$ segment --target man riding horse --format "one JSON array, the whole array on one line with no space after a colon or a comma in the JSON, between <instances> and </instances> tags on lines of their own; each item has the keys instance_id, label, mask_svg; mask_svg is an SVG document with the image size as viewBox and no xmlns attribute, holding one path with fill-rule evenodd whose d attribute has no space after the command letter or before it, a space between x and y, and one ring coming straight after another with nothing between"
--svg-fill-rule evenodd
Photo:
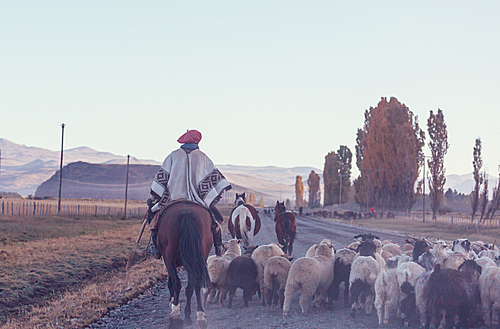
<instances>
[{"instance_id":1,"label":"man riding horse","mask_svg":"<svg viewBox=\"0 0 500 329\"><path fill-rule=\"evenodd\" d=\"M153 244L152 251L154 258L160 258L157 247L157 220L162 211L177 200L189 200L200 204L209 210L212 218L212 229L215 251L217 255L222 255L222 235L220 227L224 219L216 207L217 202L221 199L223 192L232 188L221 172L215 166L206 154L199 150L198 144L203 136L196 130L189 130L176 141L182 144L180 148L170 153L166 158L154 178L150 192L150 197L147 201L149 209L149 219ZM151 224L153 217L155 220Z\"/></svg>"}]
</instances>

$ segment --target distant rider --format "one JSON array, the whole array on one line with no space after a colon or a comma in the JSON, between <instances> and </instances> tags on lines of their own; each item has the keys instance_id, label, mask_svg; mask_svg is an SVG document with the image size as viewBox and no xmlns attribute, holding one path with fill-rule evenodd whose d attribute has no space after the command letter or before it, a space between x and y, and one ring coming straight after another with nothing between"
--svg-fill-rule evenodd
<instances>
[{"instance_id":1,"label":"distant rider","mask_svg":"<svg viewBox=\"0 0 500 329\"><path fill-rule=\"evenodd\" d=\"M212 219L212 229L215 251L217 255L222 255L222 236L220 225L223 221L223 217L215 206L221 198L224 191L232 189L230 184L205 153L199 150L198 144L203 136L196 130L189 130L176 141L182 144L180 148L170 153L166 158L154 178L150 192L150 197L147 201L149 208L149 221L151 226L151 221L157 212L163 210L173 201L184 199L199 203L210 211ZM155 222L151 232L153 242L152 253L155 258L161 258L157 248L157 230Z\"/></svg>"}]
</instances>

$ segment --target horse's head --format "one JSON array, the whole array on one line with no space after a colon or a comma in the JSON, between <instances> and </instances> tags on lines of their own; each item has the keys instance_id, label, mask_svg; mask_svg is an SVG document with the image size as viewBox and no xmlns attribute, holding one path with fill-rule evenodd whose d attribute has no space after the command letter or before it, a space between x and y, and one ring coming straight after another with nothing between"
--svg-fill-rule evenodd
<instances>
[{"instance_id":1,"label":"horse's head","mask_svg":"<svg viewBox=\"0 0 500 329\"><path fill-rule=\"evenodd\" d=\"M286 212L286 208L284 204L284 202L280 202L278 200L275 206L275 214L279 214L285 212Z\"/></svg>"},{"instance_id":2,"label":"horse's head","mask_svg":"<svg viewBox=\"0 0 500 329\"><path fill-rule=\"evenodd\" d=\"M246 203L246 199L245 192L241 194L236 193L235 205L238 206Z\"/></svg>"}]
</instances>

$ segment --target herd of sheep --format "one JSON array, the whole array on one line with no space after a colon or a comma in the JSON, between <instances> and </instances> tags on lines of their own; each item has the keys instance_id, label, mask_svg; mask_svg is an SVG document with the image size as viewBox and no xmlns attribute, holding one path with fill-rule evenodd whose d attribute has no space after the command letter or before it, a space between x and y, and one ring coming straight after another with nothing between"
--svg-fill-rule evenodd
<instances>
[{"instance_id":1,"label":"herd of sheep","mask_svg":"<svg viewBox=\"0 0 500 329\"><path fill-rule=\"evenodd\" d=\"M310 247L305 256L292 261L276 243L248 248L242 252L238 239L229 240L226 253L221 257L210 256L207 262L211 285L205 289L204 302L213 302L216 296L221 307L229 294L228 305L230 309L237 289L243 289L243 298L245 307L257 291L264 305L279 305L283 310L283 316L289 315L293 296L300 291L299 303L303 313L307 312L310 300L315 307L328 306L340 296L340 284L344 281L344 305L351 308L351 316L356 317L362 310L370 315L375 307L379 325L387 325L391 319L401 319L405 325L452 328L456 325L466 328L481 321L488 326L495 324L499 327L500 303L500 249L494 245L489 245L479 241L471 242L466 239L459 239L451 243L440 240L434 240L410 238L401 246L389 240L382 241L371 234L362 234L355 237L354 242L344 248L336 250L332 242L326 239Z\"/></svg>"}]
</instances>

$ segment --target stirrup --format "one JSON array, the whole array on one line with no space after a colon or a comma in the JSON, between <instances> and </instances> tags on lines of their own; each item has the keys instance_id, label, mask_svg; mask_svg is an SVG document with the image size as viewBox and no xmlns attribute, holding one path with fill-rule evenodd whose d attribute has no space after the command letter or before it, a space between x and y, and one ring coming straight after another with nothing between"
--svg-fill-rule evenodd
<instances>
[{"instance_id":1,"label":"stirrup","mask_svg":"<svg viewBox=\"0 0 500 329\"><path fill-rule=\"evenodd\" d=\"M162 256L161 255L158 250L154 244L149 244L146 249L146 253L150 255L154 258L157 259L161 259Z\"/></svg>"}]
</instances>

